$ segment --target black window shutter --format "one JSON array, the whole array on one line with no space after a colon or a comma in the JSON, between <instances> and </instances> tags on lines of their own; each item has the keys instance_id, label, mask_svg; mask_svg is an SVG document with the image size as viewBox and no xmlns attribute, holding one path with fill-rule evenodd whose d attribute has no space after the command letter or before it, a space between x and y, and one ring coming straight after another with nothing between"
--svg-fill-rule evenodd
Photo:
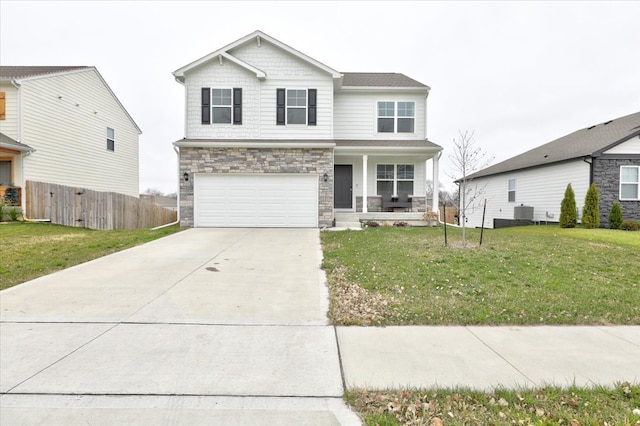
<instances>
[{"instance_id":1,"label":"black window shutter","mask_svg":"<svg viewBox=\"0 0 640 426\"><path fill-rule=\"evenodd\" d=\"M201 124L210 124L210 116L211 112L210 105L210 88L201 88Z\"/></svg>"},{"instance_id":2,"label":"black window shutter","mask_svg":"<svg viewBox=\"0 0 640 426\"><path fill-rule=\"evenodd\" d=\"M317 89L308 89L308 125L317 125Z\"/></svg>"},{"instance_id":3,"label":"black window shutter","mask_svg":"<svg viewBox=\"0 0 640 426\"><path fill-rule=\"evenodd\" d=\"M242 124L242 88L233 88L233 124L238 125Z\"/></svg>"},{"instance_id":4,"label":"black window shutter","mask_svg":"<svg viewBox=\"0 0 640 426\"><path fill-rule=\"evenodd\" d=\"M277 125L285 125L286 110L286 106L285 102L286 98L286 90L282 88L283 89L277 89Z\"/></svg>"}]
</instances>

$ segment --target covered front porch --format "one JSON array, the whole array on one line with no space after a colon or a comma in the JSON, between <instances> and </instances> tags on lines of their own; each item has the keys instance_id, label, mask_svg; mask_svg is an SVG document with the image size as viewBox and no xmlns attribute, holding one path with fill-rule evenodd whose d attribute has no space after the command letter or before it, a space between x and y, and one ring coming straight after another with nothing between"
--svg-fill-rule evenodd
<instances>
[{"instance_id":1,"label":"covered front porch","mask_svg":"<svg viewBox=\"0 0 640 426\"><path fill-rule=\"evenodd\" d=\"M354 221L421 221L426 212L437 211L439 168L438 161L443 148L428 141L336 141L334 160L334 211L337 223L340 218L358 218ZM431 181L432 189L427 200L427 181Z\"/></svg>"},{"instance_id":2,"label":"covered front porch","mask_svg":"<svg viewBox=\"0 0 640 426\"><path fill-rule=\"evenodd\" d=\"M11 138L0 132L0 201L6 205L17 206L24 206L23 198L24 194L24 184L23 161L24 157L31 154L34 150L30 147Z\"/></svg>"}]
</instances>

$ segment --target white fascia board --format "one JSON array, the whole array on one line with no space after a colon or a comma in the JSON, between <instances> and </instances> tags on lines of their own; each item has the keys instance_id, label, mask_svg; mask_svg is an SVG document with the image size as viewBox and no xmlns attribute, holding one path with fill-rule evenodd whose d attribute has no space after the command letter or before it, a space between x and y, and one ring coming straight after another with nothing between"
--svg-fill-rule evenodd
<instances>
[{"instance_id":1,"label":"white fascia board","mask_svg":"<svg viewBox=\"0 0 640 426\"><path fill-rule=\"evenodd\" d=\"M256 77L261 80L264 80L266 77L266 73L251 65L223 51L220 56L256 74Z\"/></svg>"},{"instance_id":2,"label":"white fascia board","mask_svg":"<svg viewBox=\"0 0 640 426\"><path fill-rule=\"evenodd\" d=\"M56 76L72 75L73 74L86 72L94 70L97 72L96 66L91 66L72 70L63 71L48 73L34 75L30 76L22 77L18 77L14 79L9 79L10 82L12 80L18 83L20 83L35 80L44 79Z\"/></svg>"},{"instance_id":3,"label":"white fascia board","mask_svg":"<svg viewBox=\"0 0 640 426\"><path fill-rule=\"evenodd\" d=\"M172 144L177 147L206 148L290 148L335 148L335 142L317 141L301 142L297 141L291 142L281 142L255 141L244 141L238 142L224 141L220 142L214 141L177 141Z\"/></svg>"}]
</instances>

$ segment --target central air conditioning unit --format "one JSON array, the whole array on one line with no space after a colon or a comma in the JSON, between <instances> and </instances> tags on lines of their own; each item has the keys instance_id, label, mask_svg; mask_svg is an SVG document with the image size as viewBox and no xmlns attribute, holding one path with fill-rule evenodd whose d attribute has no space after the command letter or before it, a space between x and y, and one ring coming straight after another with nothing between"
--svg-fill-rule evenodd
<instances>
[{"instance_id":1,"label":"central air conditioning unit","mask_svg":"<svg viewBox=\"0 0 640 426\"><path fill-rule=\"evenodd\" d=\"M531 206L527 206L522 205L514 207L514 219L517 220L526 220L533 221L534 213L534 208Z\"/></svg>"}]
</instances>

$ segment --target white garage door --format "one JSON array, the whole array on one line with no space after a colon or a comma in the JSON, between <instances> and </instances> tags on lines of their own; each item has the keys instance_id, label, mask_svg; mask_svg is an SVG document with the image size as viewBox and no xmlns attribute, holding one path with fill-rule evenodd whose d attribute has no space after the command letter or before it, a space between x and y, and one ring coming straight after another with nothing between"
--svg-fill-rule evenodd
<instances>
[{"instance_id":1,"label":"white garage door","mask_svg":"<svg viewBox=\"0 0 640 426\"><path fill-rule=\"evenodd\" d=\"M194 226L199 227L318 227L318 184L316 175L302 174L277 174L225 175L196 174L194 181Z\"/></svg>"}]
</instances>

